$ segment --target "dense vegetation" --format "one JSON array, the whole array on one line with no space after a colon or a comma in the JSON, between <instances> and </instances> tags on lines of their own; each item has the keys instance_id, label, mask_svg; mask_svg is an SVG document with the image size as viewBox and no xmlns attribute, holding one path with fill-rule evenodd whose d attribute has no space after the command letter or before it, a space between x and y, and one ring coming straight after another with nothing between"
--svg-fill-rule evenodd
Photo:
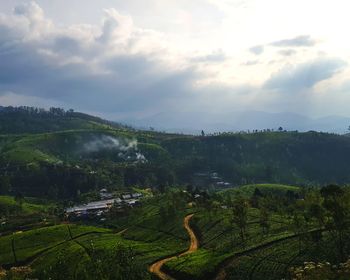
<instances>
[{"instance_id":1,"label":"dense vegetation","mask_svg":"<svg viewBox=\"0 0 350 280\"><path fill-rule=\"evenodd\" d=\"M23 106L21 107L0 107L0 130L2 134L13 134L34 133L38 133L73 129L94 128L101 128L110 126L116 128L122 127L121 125L101 119L100 118L77 112L71 110L65 111L64 109L51 107L48 111L40 108Z\"/></svg>"},{"instance_id":2,"label":"dense vegetation","mask_svg":"<svg viewBox=\"0 0 350 280\"><path fill-rule=\"evenodd\" d=\"M151 131L139 131L84 114L52 108L48 111L30 107L12 108L0 108L0 279L153 279L157 277L150 272L150 266L167 259L160 269L177 279L349 279L350 231L350 188L346 185L350 180L350 137L316 132L303 133L280 131L276 132L230 133L197 136L168 134ZM130 206L113 204L108 213L90 218L69 219L64 211L67 206L99 199L99 191L103 187L115 195L137 191L146 195L136 205ZM193 239L185 225L186 218L190 217L190 227L200 246L189 253L184 253ZM229 188L217 183L228 182Z\"/></svg>"},{"instance_id":3,"label":"dense vegetation","mask_svg":"<svg viewBox=\"0 0 350 280\"><path fill-rule=\"evenodd\" d=\"M324 133L311 132L305 133L278 131L279 132L228 133L206 136L173 135L149 131L138 131L83 114L52 107L49 111L28 107L20 108L1 108L0 115L0 194L14 194L18 192L31 196L38 196L54 198L78 198L79 194L96 190L101 187L106 187L119 190L133 186L162 188L171 185L203 185L196 182L195 174L217 172L222 179L234 185L254 183L272 183L293 184L307 186L319 186L330 183L344 184L350 181L350 167L348 160L350 153L350 137ZM207 181L204 188L216 186L211 181Z\"/></svg>"},{"instance_id":4,"label":"dense vegetation","mask_svg":"<svg viewBox=\"0 0 350 280\"><path fill-rule=\"evenodd\" d=\"M182 225L183 218L189 213L195 213L191 225L199 240L200 248L194 253L178 257L166 263L164 270L177 279L290 279L296 273L303 279L316 279L307 277L307 268L303 268L304 262L323 263L322 269L327 269L336 276L339 270L346 280L349 275L346 269L342 270L340 264L346 262L350 251L350 227L349 223L350 189L332 185L318 189L300 189L289 186L271 185L256 185L252 195L242 196L250 186L243 186L240 192L228 190L222 193L192 192L176 189L142 199L142 206L131 209L121 216L112 210L105 221L89 226L87 221L76 224L68 223L60 218L52 219L52 223L25 229L14 234L5 233L0 239L0 262L7 271L7 276L11 275L10 267L21 267L23 273L39 279L67 279L151 279L152 275L148 271L148 266L159 259L184 251L188 244L188 237ZM41 217L47 207L43 205L34 211ZM19 214L9 213L4 216L8 222ZM337 271L331 269L332 265L340 266ZM336 277L324 279L342 279Z\"/></svg>"}]
</instances>

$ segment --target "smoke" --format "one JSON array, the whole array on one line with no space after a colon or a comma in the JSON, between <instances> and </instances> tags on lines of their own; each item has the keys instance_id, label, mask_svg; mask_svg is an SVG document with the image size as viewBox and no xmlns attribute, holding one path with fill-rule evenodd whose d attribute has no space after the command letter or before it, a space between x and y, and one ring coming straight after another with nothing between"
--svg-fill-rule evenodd
<instances>
[{"instance_id":1,"label":"smoke","mask_svg":"<svg viewBox=\"0 0 350 280\"><path fill-rule=\"evenodd\" d=\"M118 157L126 161L140 162L143 163L147 162L146 158L138 149L138 144L136 139L118 138L106 135L102 135L84 144L83 148L86 153L94 153L102 151L109 150L118 151Z\"/></svg>"},{"instance_id":2,"label":"smoke","mask_svg":"<svg viewBox=\"0 0 350 280\"><path fill-rule=\"evenodd\" d=\"M124 152L126 152L130 150L137 150L137 140L132 140L124 138L117 138L110 136L103 135L89 142L84 144L84 150L88 152L97 152L103 150L118 150Z\"/></svg>"},{"instance_id":3,"label":"smoke","mask_svg":"<svg viewBox=\"0 0 350 280\"><path fill-rule=\"evenodd\" d=\"M146 163L147 161L146 157L142 154L138 152L136 154L136 158L137 162Z\"/></svg>"}]
</instances>

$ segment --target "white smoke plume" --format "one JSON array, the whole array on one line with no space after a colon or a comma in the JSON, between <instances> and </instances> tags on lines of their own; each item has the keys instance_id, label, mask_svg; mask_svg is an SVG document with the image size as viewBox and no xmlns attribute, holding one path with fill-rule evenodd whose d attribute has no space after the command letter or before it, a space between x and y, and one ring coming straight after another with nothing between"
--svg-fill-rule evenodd
<instances>
[{"instance_id":1,"label":"white smoke plume","mask_svg":"<svg viewBox=\"0 0 350 280\"><path fill-rule=\"evenodd\" d=\"M120 138L114 137L107 135L103 135L95 138L95 139L85 143L83 147L85 152L90 153L98 152L104 150L110 150L119 151L118 157L123 159L127 161L132 161L144 163L148 161L143 154L138 151L138 144L136 139Z\"/></svg>"},{"instance_id":2,"label":"white smoke plume","mask_svg":"<svg viewBox=\"0 0 350 280\"><path fill-rule=\"evenodd\" d=\"M137 150L137 140L133 139L132 140L125 138L116 138L111 136L103 135L87 143L85 143L84 148L87 152L97 152L101 150L107 149L111 149L118 150L124 152L132 150Z\"/></svg>"}]
</instances>

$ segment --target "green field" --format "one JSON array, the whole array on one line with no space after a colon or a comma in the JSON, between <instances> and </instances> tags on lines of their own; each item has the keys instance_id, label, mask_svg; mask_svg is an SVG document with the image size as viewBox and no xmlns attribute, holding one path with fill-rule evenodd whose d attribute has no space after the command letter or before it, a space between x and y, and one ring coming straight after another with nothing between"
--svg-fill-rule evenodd
<instances>
[{"instance_id":1,"label":"green field","mask_svg":"<svg viewBox=\"0 0 350 280\"><path fill-rule=\"evenodd\" d=\"M166 264L167 269L178 274L184 274L186 279L204 279L205 275L211 275L216 272L216 267L225 259L235 254L256 246L269 242L273 240L283 238L293 233L290 230L286 219L278 215L274 215L271 219L271 227L268 235L263 235L259 227L257 217L257 210L251 209L249 215L248 226L247 230L248 238L243 246L238 234L238 228L230 222L230 210L220 210L214 213L210 218L206 212L197 213L194 218L194 226L197 231L200 238L201 249L197 252L182 258L170 262Z\"/></svg>"},{"instance_id":2,"label":"green field","mask_svg":"<svg viewBox=\"0 0 350 280\"><path fill-rule=\"evenodd\" d=\"M30 214L47 211L50 206L53 206L49 204L48 203L44 204L37 202L35 199L25 198L21 206L16 202L14 197L8 196L0 196L0 209L3 209L4 212L6 207L10 212L14 211L13 212L17 211L24 214Z\"/></svg>"},{"instance_id":3,"label":"green field","mask_svg":"<svg viewBox=\"0 0 350 280\"><path fill-rule=\"evenodd\" d=\"M0 237L0 263L6 268L18 265L30 265L34 272L34 276L40 279L48 277L58 277L52 279L60 279L55 273L64 266L67 274L67 279L77 279L72 276L77 275L83 279L91 279L86 276L87 267L93 267L95 263L94 254L113 252L119 245L132 249L136 257L135 261L139 262L148 276L147 267L153 262L163 257L185 250L188 245L188 237L183 227L183 218L188 211L184 209L180 210L174 219L167 221L160 221L160 206L164 204L162 198L148 198L144 206L133 210L128 217L122 217L115 220L111 220L107 223L112 229L93 226L70 224L64 224L39 228L16 233Z\"/></svg>"}]
</instances>

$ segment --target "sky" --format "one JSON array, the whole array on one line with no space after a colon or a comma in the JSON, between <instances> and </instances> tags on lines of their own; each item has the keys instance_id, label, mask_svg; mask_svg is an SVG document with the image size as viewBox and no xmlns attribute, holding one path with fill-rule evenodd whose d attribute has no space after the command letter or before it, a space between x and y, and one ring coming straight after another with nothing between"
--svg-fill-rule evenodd
<instances>
[{"instance_id":1,"label":"sky","mask_svg":"<svg viewBox=\"0 0 350 280\"><path fill-rule=\"evenodd\" d=\"M269 113L292 113L314 118L336 115L350 117L350 38L348 34L350 4L348 0L177 0L39 0L35 1L13 0L0 0L0 105L29 105L43 107L59 106L98 115L113 120L135 120L150 119L166 114L174 116L174 125L181 127L183 118L176 123L176 116L210 118L213 123L222 121L219 116L240 112L259 111Z\"/></svg>"}]
</instances>

